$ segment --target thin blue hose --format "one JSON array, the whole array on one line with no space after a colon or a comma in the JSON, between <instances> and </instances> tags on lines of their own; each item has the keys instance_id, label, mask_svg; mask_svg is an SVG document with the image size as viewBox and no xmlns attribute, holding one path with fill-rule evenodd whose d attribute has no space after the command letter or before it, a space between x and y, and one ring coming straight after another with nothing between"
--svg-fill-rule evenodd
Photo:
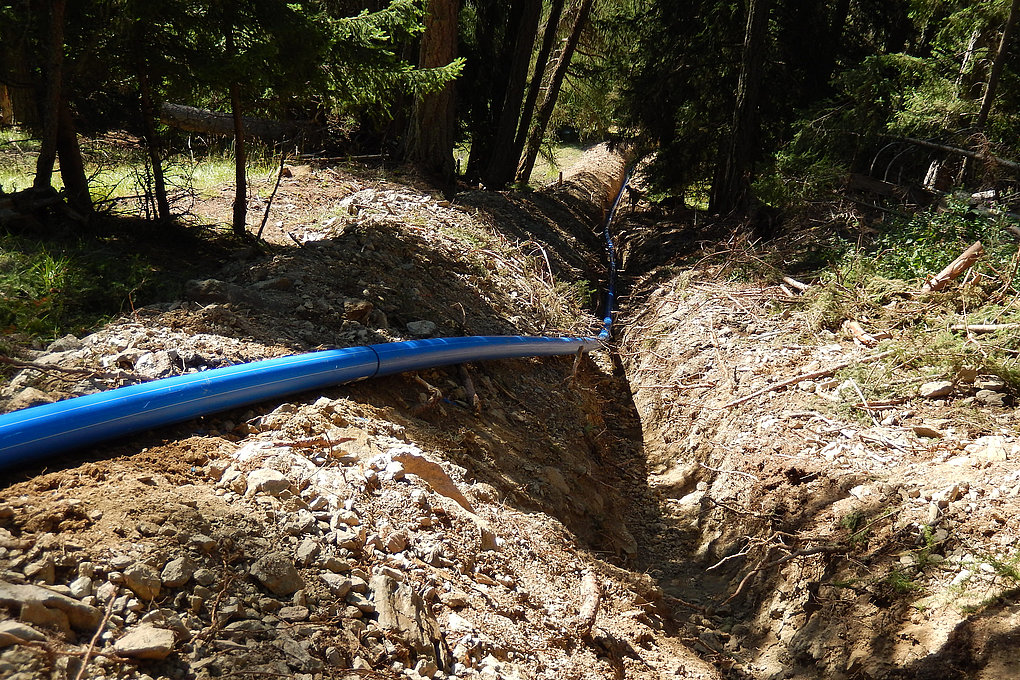
<instances>
[{"instance_id":1,"label":"thin blue hose","mask_svg":"<svg viewBox=\"0 0 1020 680\"><path fill-rule=\"evenodd\" d=\"M617 270L614 241L612 237L611 227L618 206L628 185L631 173L629 168L625 175L624 180L607 216L604 226L604 233L606 242L609 273L603 322L603 327L597 338L604 341L609 339L611 333L615 306Z\"/></svg>"},{"instance_id":2,"label":"thin blue hose","mask_svg":"<svg viewBox=\"0 0 1020 680\"><path fill-rule=\"evenodd\" d=\"M325 351L247 363L133 385L0 415L0 470L65 451L158 426L182 422L192 418L305 391L383 375L485 359L563 355L596 348L599 343L595 338L499 336L476 336L407 341Z\"/></svg>"}]
</instances>

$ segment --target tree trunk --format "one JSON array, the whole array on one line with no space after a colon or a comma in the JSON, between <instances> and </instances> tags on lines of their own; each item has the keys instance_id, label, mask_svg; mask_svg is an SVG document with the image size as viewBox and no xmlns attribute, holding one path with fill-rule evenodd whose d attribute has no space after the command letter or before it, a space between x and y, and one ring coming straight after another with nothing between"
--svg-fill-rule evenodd
<instances>
[{"instance_id":1,"label":"tree trunk","mask_svg":"<svg viewBox=\"0 0 1020 680\"><path fill-rule=\"evenodd\" d=\"M230 86L230 96L234 127L235 167L235 196L233 204L232 230L235 235L242 236L247 235L246 224L247 198L246 161L245 132L241 106L240 83L234 82Z\"/></svg>"},{"instance_id":2,"label":"tree trunk","mask_svg":"<svg viewBox=\"0 0 1020 680\"><path fill-rule=\"evenodd\" d=\"M71 110L68 101L62 97L59 104L57 138L57 151L60 161L60 173L69 205L84 216L92 213L92 205L87 178Z\"/></svg>"},{"instance_id":3,"label":"tree trunk","mask_svg":"<svg viewBox=\"0 0 1020 680\"><path fill-rule=\"evenodd\" d=\"M559 91L592 8L593 0L581 0L569 36L552 74L545 97L538 112L536 121L529 138L525 154L517 173L517 182L527 182L534 167L545 132L554 110Z\"/></svg>"},{"instance_id":4,"label":"tree trunk","mask_svg":"<svg viewBox=\"0 0 1020 680\"><path fill-rule=\"evenodd\" d=\"M732 129L727 152L722 159L713 183L710 201L710 210L721 213L746 212L751 204L751 173L759 135L759 121L757 110L759 105L768 23L772 0L749 0L748 14Z\"/></svg>"},{"instance_id":5,"label":"tree trunk","mask_svg":"<svg viewBox=\"0 0 1020 680\"><path fill-rule=\"evenodd\" d=\"M513 60L492 151L482 177L484 183L491 189L500 189L513 180L520 154L514 155L514 144L521 112L521 106L527 81L527 77L536 37L542 5L541 0L525 0L516 31Z\"/></svg>"},{"instance_id":6,"label":"tree trunk","mask_svg":"<svg viewBox=\"0 0 1020 680\"><path fill-rule=\"evenodd\" d=\"M514 32L519 25L522 12L522 0L487 0L477 3L476 40L483 58L475 85L486 90L482 96L475 96L471 114L471 148L466 175L473 180L480 179L488 166L490 156L493 152L495 130L501 117L510 78L510 66L513 60L515 44L513 37Z\"/></svg>"},{"instance_id":7,"label":"tree trunk","mask_svg":"<svg viewBox=\"0 0 1020 680\"><path fill-rule=\"evenodd\" d=\"M548 17L544 31L543 40L537 57L534 71L522 112L519 126L515 137L512 156L519 162L527 140L538 99L544 81L550 54L556 37L563 6L563 0L552 0Z\"/></svg>"},{"instance_id":8,"label":"tree trunk","mask_svg":"<svg viewBox=\"0 0 1020 680\"><path fill-rule=\"evenodd\" d=\"M979 131L984 130L995 96L997 87L1004 65L1009 45L1020 11L1020 0L1012 0L1008 17L1004 28L999 46L989 74L988 81L982 101L981 107L974 127Z\"/></svg>"},{"instance_id":9,"label":"tree trunk","mask_svg":"<svg viewBox=\"0 0 1020 680\"><path fill-rule=\"evenodd\" d=\"M229 88L234 137L235 167L235 195L232 214L232 232L238 236L246 236L247 189L245 131L241 99L241 84L232 77ZM225 25L225 52L227 61L235 59L237 55L234 38L236 7L231 5Z\"/></svg>"},{"instance_id":10,"label":"tree trunk","mask_svg":"<svg viewBox=\"0 0 1020 680\"><path fill-rule=\"evenodd\" d=\"M149 78L148 65L144 57L139 57L137 64L137 72L142 119L146 148L152 170L153 184L158 220L167 224L171 219L171 215L162 163L161 141L155 126L156 114L156 109Z\"/></svg>"},{"instance_id":11,"label":"tree trunk","mask_svg":"<svg viewBox=\"0 0 1020 680\"><path fill-rule=\"evenodd\" d=\"M454 83L449 83L442 91L428 95L415 103L414 111L408 132L407 158L426 174L432 176L445 187L452 186L455 176L453 152L456 125ZM459 0L430 0L420 52L420 65L425 68L445 66L456 59Z\"/></svg>"},{"instance_id":12,"label":"tree trunk","mask_svg":"<svg viewBox=\"0 0 1020 680\"><path fill-rule=\"evenodd\" d=\"M158 117L163 123L181 130L213 134L232 135L234 131L233 114L225 113L178 104L163 102L158 107ZM307 140L317 140L321 134L320 128L310 121L283 121L244 116L243 119L246 135L268 141L284 143L299 138Z\"/></svg>"},{"instance_id":13,"label":"tree trunk","mask_svg":"<svg viewBox=\"0 0 1020 680\"><path fill-rule=\"evenodd\" d=\"M52 174L57 152L60 111L62 92L62 71L64 55L64 35L66 0L52 0L50 7L45 93L43 103L39 108L43 123L41 144L33 186L37 190L46 190L52 188Z\"/></svg>"},{"instance_id":14,"label":"tree trunk","mask_svg":"<svg viewBox=\"0 0 1020 680\"><path fill-rule=\"evenodd\" d=\"M14 124L13 105L7 87L4 83L0 83L0 126L10 126Z\"/></svg>"}]
</instances>

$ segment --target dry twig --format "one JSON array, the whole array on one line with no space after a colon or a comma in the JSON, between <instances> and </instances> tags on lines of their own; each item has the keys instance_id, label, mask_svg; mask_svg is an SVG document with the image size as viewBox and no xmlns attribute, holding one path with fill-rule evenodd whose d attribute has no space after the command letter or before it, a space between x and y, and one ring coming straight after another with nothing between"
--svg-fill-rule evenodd
<instances>
[{"instance_id":1,"label":"dry twig","mask_svg":"<svg viewBox=\"0 0 1020 680\"><path fill-rule=\"evenodd\" d=\"M760 389L750 394L727 403L721 408L731 408L764 394L807 380L826 376L855 364L874 362L894 353L891 349L880 353L859 359L845 361L827 368L803 374Z\"/></svg>"}]
</instances>

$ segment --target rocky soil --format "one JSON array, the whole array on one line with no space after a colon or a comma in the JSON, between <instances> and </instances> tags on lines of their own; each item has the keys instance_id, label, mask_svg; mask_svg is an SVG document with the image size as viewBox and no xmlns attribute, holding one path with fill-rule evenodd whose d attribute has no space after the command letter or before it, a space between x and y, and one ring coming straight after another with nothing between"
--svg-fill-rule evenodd
<instances>
[{"instance_id":1,"label":"rocky soil","mask_svg":"<svg viewBox=\"0 0 1020 680\"><path fill-rule=\"evenodd\" d=\"M695 219L665 219L643 201L640 183L624 202L618 225L626 290L613 344L589 357L497 361L379 379L223 413L41 461L36 468L7 471L0 493L0 677L20 678L522 678L1000 678L1017 676L1019 449L1015 396L994 377L964 370L941 384L918 380L851 337L815 328L796 293L778 279L734 283L734 260L759 256L738 231L705 232ZM414 184L365 169L296 167L284 181L268 224L269 251L240 250L231 264L189 284L186 299L145 307L85 338L68 337L20 358L33 362L2 387L7 410L155 378L303 351L429 336L477 334L590 334L599 327L592 293L603 284L601 210L621 182L624 159L599 147L559 186L532 193L461 192L452 203ZM876 378L901 385L904 398L878 402L858 392ZM209 218L222 216L230 204L217 196L197 206ZM267 197L274 177L256 188Z\"/></svg>"},{"instance_id":2,"label":"rocky soil","mask_svg":"<svg viewBox=\"0 0 1020 680\"><path fill-rule=\"evenodd\" d=\"M641 421L650 488L661 498L663 519L651 536L638 536L645 548L638 559L700 636L694 648L714 659L734 677L905 678L1003 678L1016 676L1020 665L1016 644L1020 491L1020 414L1004 381L964 366L946 380L925 379L895 358L908 340L895 334L882 348L870 348L846 334L817 329L796 291L774 274L771 281L735 283L729 274L742 257L751 262L774 244L750 246L738 230L725 240L696 242L691 224L657 223L657 240L679 244L664 258L649 247L648 217L639 211L621 219L628 267L635 277L619 349ZM896 388L899 399L865 399L861 385ZM904 311L924 310L932 300L906 294L897 304ZM960 295L965 285L957 284L945 296Z\"/></svg>"},{"instance_id":3,"label":"rocky soil","mask_svg":"<svg viewBox=\"0 0 1020 680\"><path fill-rule=\"evenodd\" d=\"M617 455L604 418L621 411L616 426L637 431L637 419L613 403L627 388L602 355L595 358L500 361L372 381L223 413L40 462L38 468L7 471L0 499L0 676L7 678L466 678L719 677L716 670L685 647L661 590L651 577L622 567L632 561L639 548L629 527L646 491L641 461ZM529 196L465 192L454 202L363 172L301 168L280 189L281 219L270 223L271 252L240 251L234 264L189 285L187 299L146 307L84 338L67 337L21 358L32 362L3 387L8 410L135 382L299 351L438 335L587 333L597 323L584 310L599 274L598 216L621 179L623 160L601 149L560 186ZM328 184L334 193L307 200Z\"/></svg>"}]
</instances>

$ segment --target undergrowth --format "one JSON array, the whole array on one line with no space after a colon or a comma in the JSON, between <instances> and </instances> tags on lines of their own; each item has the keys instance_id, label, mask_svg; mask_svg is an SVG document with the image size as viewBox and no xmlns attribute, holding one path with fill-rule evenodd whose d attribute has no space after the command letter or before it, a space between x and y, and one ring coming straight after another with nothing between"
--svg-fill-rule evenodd
<instances>
[{"instance_id":1,"label":"undergrowth","mask_svg":"<svg viewBox=\"0 0 1020 680\"><path fill-rule=\"evenodd\" d=\"M817 274L817 283L804 296L800 313L813 329L839 332L845 322L856 321L870 334L890 333L892 339L876 346L874 351L893 350L883 362L846 369L838 377L857 381L869 399L891 398L914 392L920 382L941 379L956 381L966 372L998 376L1017 392L1020 388L1020 325L1020 301L1020 252L1009 227L1016 227L1014 219L971 208L966 202L951 199L943 207L934 207L888 223L882 232L869 241L842 241L829 254L832 262ZM981 240L986 254L958 280L950 283L942 292L924 293L921 288L926 279L938 273L972 243ZM978 333L967 329L975 325L993 326Z\"/></svg>"}]
</instances>

